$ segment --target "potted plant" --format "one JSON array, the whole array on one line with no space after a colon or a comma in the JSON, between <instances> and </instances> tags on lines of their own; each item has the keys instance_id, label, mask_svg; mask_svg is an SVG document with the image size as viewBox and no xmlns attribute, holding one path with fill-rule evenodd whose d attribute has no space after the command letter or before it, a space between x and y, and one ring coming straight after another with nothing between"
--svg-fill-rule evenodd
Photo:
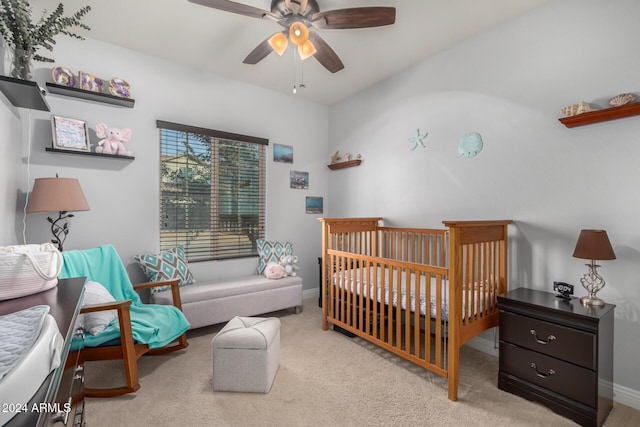
<instances>
[{"instance_id":1,"label":"potted plant","mask_svg":"<svg viewBox=\"0 0 640 427\"><path fill-rule=\"evenodd\" d=\"M27 0L0 0L0 34L4 39L11 51L12 56L11 63L11 77L28 80L32 77L32 61L49 62L54 62L54 60L36 53L39 48L44 48L52 52L55 42L54 37L61 33L82 40L83 37L68 30L72 28L77 27L90 30L88 26L82 23L81 19L91 10L90 6L85 6L71 16L63 16L64 7L61 2L54 11L48 15L46 10L35 24L31 18L31 8Z\"/></svg>"}]
</instances>

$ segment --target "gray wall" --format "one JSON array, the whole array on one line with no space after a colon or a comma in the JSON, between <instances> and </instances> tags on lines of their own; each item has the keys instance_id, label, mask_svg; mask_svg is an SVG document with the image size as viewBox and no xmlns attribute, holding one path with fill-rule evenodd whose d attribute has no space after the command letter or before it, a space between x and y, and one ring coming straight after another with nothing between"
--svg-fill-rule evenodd
<instances>
[{"instance_id":1,"label":"gray wall","mask_svg":"<svg viewBox=\"0 0 640 427\"><path fill-rule=\"evenodd\" d=\"M562 106L583 101L604 104L613 96L628 91L640 96L640 57L633 41L640 41L637 19L640 14L640 3L635 0L556 0L522 17L466 41L330 108L329 151L362 153L363 165L330 173L330 216L384 216L387 224L440 227L442 220L513 218L509 286L550 290L554 279L576 284L576 294L585 295L578 278L586 271L584 261L571 257L581 228L606 228L618 259L600 263L607 286L599 295L617 305L615 325L615 366L616 400L639 407L640 372L637 368L637 356L640 352L640 230L638 226L640 174L639 116L567 130L558 120ZM457 153L458 140L467 132L480 132L484 141L484 151L474 159L464 159ZM426 147L412 150L409 141L419 127L421 133L428 132ZM494 333L485 333L485 337L493 341Z\"/></svg>"},{"instance_id":2,"label":"gray wall","mask_svg":"<svg viewBox=\"0 0 640 427\"><path fill-rule=\"evenodd\" d=\"M222 78L90 39L83 41L60 37L54 51L55 65L62 65L76 73L81 70L106 79L117 76L130 82L135 103L134 109L118 107L49 94L46 98L51 107L51 114L15 108L6 102L7 108L0 108L0 141L11 156L0 156L2 169L0 193L7 202L1 212L1 244L22 243L22 211L26 193L36 177L73 177L79 179L91 209L87 212L77 212L70 222L71 230L64 249L80 249L107 243L114 244L135 282L144 278L133 259L134 254L159 250L159 137L155 122L159 119L270 139L267 162L267 239L290 240L299 259L300 273L306 290L317 291L317 257L320 253L318 215L305 214L305 196L327 196L326 158L328 131L328 108L288 94L281 94ZM50 119L52 114L83 120L89 124L92 143L96 144L95 125L102 121L113 127L132 128L132 140L128 144L136 160L130 161L45 152L52 142ZM257 258L241 260L192 263L196 281L255 273ZM26 219L26 237L29 244L49 241L50 235L45 214L29 214ZM294 146L294 164L273 163L272 148L274 143ZM291 170L310 172L309 190L290 190L289 175ZM50 79L50 64L36 64L36 79L43 88Z\"/></svg>"}]
</instances>

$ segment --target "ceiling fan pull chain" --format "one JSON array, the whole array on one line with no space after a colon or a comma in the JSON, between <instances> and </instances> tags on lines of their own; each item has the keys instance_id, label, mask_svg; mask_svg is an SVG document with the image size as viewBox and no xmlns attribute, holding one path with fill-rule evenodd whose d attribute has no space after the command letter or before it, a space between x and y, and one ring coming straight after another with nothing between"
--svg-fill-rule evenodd
<instances>
[{"instance_id":1,"label":"ceiling fan pull chain","mask_svg":"<svg viewBox=\"0 0 640 427\"><path fill-rule=\"evenodd\" d=\"M292 48L293 62L293 94L296 94L297 92L297 85L296 66L296 50Z\"/></svg>"}]
</instances>

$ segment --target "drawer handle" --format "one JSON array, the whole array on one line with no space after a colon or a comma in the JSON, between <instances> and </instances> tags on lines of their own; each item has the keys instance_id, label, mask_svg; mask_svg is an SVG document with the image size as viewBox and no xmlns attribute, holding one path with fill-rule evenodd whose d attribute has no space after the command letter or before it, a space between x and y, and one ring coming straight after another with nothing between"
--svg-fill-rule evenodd
<instances>
[{"instance_id":1,"label":"drawer handle","mask_svg":"<svg viewBox=\"0 0 640 427\"><path fill-rule=\"evenodd\" d=\"M552 341L556 339L557 338L553 335L549 335L549 337L545 340L539 338L535 329L531 329L530 332L533 336L534 334L535 339L539 344L546 345Z\"/></svg>"},{"instance_id":2,"label":"drawer handle","mask_svg":"<svg viewBox=\"0 0 640 427\"><path fill-rule=\"evenodd\" d=\"M59 422L63 423L63 425L67 426L68 417L70 412L64 411L57 411L56 413L51 416L50 420L52 424L59 423ZM69 397L65 406L71 407L72 403L72 397Z\"/></svg>"},{"instance_id":3,"label":"drawer handle","mask_svg":"<svg viewBox=\"0 0 640 427\"><path fill-rule=\"evenodd\" d=\"M536 375L541 378L547 378L555 374L555 371L553 369L549 369L546 374L539 371L538 372L537 366L535 363L531 362L530 365L530 367L536 371Z\"/></svg>"}]
</instances>

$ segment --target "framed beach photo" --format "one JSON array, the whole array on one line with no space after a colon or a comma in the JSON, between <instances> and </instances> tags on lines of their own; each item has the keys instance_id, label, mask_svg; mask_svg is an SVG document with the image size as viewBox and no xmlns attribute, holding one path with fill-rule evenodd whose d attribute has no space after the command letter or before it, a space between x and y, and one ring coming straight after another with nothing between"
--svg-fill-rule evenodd
<instances>
[{"instance_id":1,"label":"framed beach photo","mask_svg":"<svg viewBox=\"0 0 640 427\"><path fill-rule=\"evenodd\" d=\"M53 149L77 151L90 151L88 128L86 122L80 120L53 115L52 121Z\"/></svg>"},{"instance_id":2,"label":"framed beach photo","mask_svg":"<svg viewBox=\"0 0 640 427\"><path fill-rule=\"evenodd\" d=\"M323 214L323 197L311 197L307 196L305 202L305 210L307 214Z\"/></svg>"},{"instance_id":3,"label":"framed beach photo","mask_svg":"<svg viewBox=\"0 0 640 427\"><path fill-rule=\"evenodd\" d=\"M273 157L274 162L289 163L293 163L293 146L279 144L275 143L273 147L273 153L274 159Z\"/></svg>"}]
</instances>

